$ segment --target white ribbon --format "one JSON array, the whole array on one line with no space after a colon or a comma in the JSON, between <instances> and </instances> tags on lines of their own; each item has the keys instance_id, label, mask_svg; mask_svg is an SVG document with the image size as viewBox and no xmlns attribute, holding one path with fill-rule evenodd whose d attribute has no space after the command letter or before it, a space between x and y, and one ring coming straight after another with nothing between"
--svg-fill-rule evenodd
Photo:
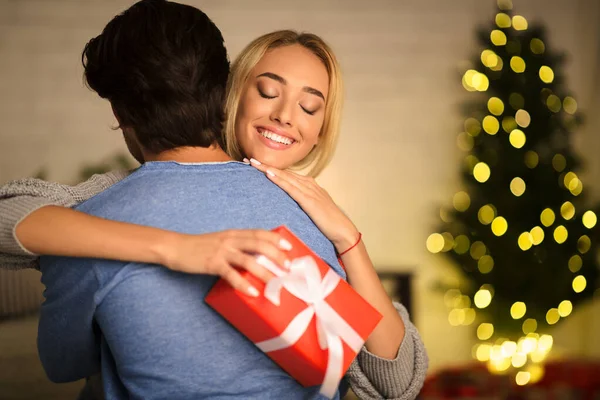
<instances>
[{"instance_id":1,"label":"white ribbon","mask_svg":"<svg viewBox=\"0 0 600 400\"><path fill-rule=\"evenodd\" d=\"M265 257L260 257L256 260L276 275L266 286L264 296L275 305L280 305L280 294L283 287L294 296L307 303L307 307L294 318L279 336L255 344L266 353L286 348L292 346L304 335L313 317L316 317L317 332L320 346L322 350L328 349L328 362L323 382L320 389L320 394L332 398L335 394L343 375L343 341L357 354L364 343L363 338L325 301L326 297L335 290L341 279L331 268L322 280L319 269L314 259L310 256L305 256L292 261L290 270L287 274L277 267Z\"/></svg>"}]
</instances>

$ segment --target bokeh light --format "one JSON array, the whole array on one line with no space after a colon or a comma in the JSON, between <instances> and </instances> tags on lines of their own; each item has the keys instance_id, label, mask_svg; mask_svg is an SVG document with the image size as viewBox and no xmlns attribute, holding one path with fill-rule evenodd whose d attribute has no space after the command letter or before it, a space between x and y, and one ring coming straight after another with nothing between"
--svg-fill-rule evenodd
<instances>
[{"instance_id":1,"label":"bokeh light","mask_svg":"<svg viewBox=\"0 0 600 400\"><path fill-rule=\"evenodd\" d=\"M524 109L520 109L516 112L515 116L515 120L518 125L523 128L527 128L530 124L531 120L530 114L525 110Z\"/></svg>"},{"instance_id":2,"label":"bokeh light","mask_svg":"<svg viewBox=\"0 0 600 400\"><path fill-rule=\"evenodd\" d=\"M555 219L555 213L549 208L547 208L542 211L540 218L541 223L545 226L548 227L552 225L554 223Z\"/></svg>"},{"instance_id":3,"label":"bokeh light","mask_svg":"<svg viewBox=\"0 0 600 400\"><path fill-rule=\"evenodd\" d=\"M582 275L578 275L578 276L574 278L572 284L573 290L577 293L581 293L586 288L587 284L586 278Z\"/></svg>"},{"instance_id":4,"label":"bokeh light","mask_svg":"<svg viewBox=\"0 0 600 400\"><path fill-rule=\"evenodd\" d=\"M554 238L557 243L560 244L564 243L567 240L568 236L568 232L566 228L564 226L560 225L561 226L556 227L554 231Z\"/></svg>"},{"instance_id":5,"label":"bokeh light","mask_svg":"<svg viewBox=\"0 0 600 400\"><path fill-rule=\"evenodd\" d=\"M574 255L569 259L568 266L569 270L574 273L578 272L581 268L583 264L583 262L582 258L578 255Z\"/></svg>"},{"instance_id":6,"label":"bokeh light","mask_svg":"<svg viewBox=\"0 0 600 400\"><path fill-rule=\"evenodd\" d=\"M485 183L490 177L491 172L489 167L486 163L482 162L480 162L475 165L473 172L474 177L477 181L481 183Z\"/></svg>"},{"instance_id":7,"label":"bokeh light","mask_svg":"<svg viewBox=\"0 0 600 400\"><path fill-rule=\"evenodd\" d=\"M509 140L512 146L518 149L522 148L525 144L526 143L526 139L525 135L522 131L518 129L514 129L510 134L509 136Z\"/></svg>"},{"instance_id":8,"label":"bokeh light","mask_svg":"<svg viewBox=\"0 0 600 400\"><path fill-rule=\"evenodd\" d=\"M497 236L501 236L506 233L508 226L507 221L504 217L498 216L493 221L491 225L492 232Z\"/></svg>"},{"instance_id":9,"label":"bokeh light","mask_svg":"<svg viewBox=\"0 0 600 400\"><path fill-rule=\"evenodd\" d=\"M589 210L583 214L582 219L583 224L586 228L591 229L595 226L597 222L597 217L596 215L593 211Z\"/></svg>"},{"instance_id":10,"label":"bokeh light","mask_svg":"<svg viewBox=\"0 0 600 400\"><path fill-rule=\"evenodd\" d=\"M534 151L529 151L525 152L524 161L526 166L531 169L535 168L538 164L539 162L539 158L538 154Z\"/></svg>"},{"instance_id":11,"label":"bokeh light","mask_svg":"<svg viewBox=\"0 0 600 400\"><path fill-rule=\"evenodd\" d=\"M539 76L541 80L545 83L551 83L554 79L554 73L552 69L550 67L546 66L542 66L539 70Z\"/></svg>"},{"instance_id":12,"label":"bokeh light","mask_svg":"<svg viewBox=\"0 0 600 400\"><path fill-rule=\"evenodd\" d=\"M526 64L522 57L517 56L513 56L510 61L510 65L512 70L516 73L523 73L526 68Z\"/></svg>"},{"instance_id":13,"label":"bokeh light","mask_svg":"<svg viewBox=\"0 0 600 400\"><path fill-rule=\"evenodd\" d=\"M511 182L510 185L510 189L513 194L514 195L518 197L522 195L525 191L526 189L526 185L523 179L519 177L515 177Z\"/></svg>"},{"instance_id":14,"label":"bokeh light","mask_svg":"<svg viewBox=\"0 0 600 400\"><path fill-rule=\"evenodd\" d=\"M539 55L544 53L545 49L545 45L544 45L543 41L538 38L533 38L530 42L530 48L532 52L533 53Z\"/></svg>"},{"instance_id":15,"label":"bokeh light","mask_svg":"<svg viewBox=\"0 0 600 400\"><path fill-rule=\"evenodd\" d=\"M490 39L492 43L496 46L502 46L506 44L507 40L506 35L500 30L493 30L490 34Z\"/></svg>"},{"instance_id":16,"label":"bokeh light","mask_svg":"<svg viewBox=\"0 0 600 400\"><path fill-rule=\"evenodd\" d=\"M524 17L519 15L515 15L512 19L512 24L514 29L518 31L526 30L528 26L528 22L527 21Z\"/></svg>"}]
</instances>

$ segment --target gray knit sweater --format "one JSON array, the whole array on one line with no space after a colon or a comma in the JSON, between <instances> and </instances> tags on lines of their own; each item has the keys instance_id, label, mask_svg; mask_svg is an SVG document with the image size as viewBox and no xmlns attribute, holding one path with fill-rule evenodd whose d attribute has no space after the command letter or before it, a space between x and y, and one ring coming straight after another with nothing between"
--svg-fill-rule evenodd
<instances>
[{"instance_id":1,"label":"gray knit sweater","mask_svg":"<svg viewBox=\"0 0 600 400\"><path fill-rule=\"evenodd\" d=\"M97 175L86 181L75 186L62 185L35 179L27 179L10 182L0 188L0 268L13 269L38 268L38 257L23 247L15 236L15 228L20 221L37 209L47 205L55 205L67 207L75 206L125 178L130 172L123 171ZM412 323L406 310L401 304L393 303L405 323L405 336L395 360L383 359L367 351L364 347L349 369L347 374L352 390L360 399L390 399L407 400L416 398L423 384L428 366L428 358L418 331Z\"/></svg>"}]
</instances>

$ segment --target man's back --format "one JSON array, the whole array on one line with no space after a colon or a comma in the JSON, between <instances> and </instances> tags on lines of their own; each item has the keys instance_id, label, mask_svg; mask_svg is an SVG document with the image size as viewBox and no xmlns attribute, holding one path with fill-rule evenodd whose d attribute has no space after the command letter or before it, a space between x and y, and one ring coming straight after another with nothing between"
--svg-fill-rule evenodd
<instances>
[{"instance_id":1,"label":"man's back","mask_svg":"<svg viewBox=\"0 0 600 400\"><path fill-rule=\"evenodd\" d=\"M204 275L187 275L170 271L163 267L101 260L57 258L42 258L43 280L47 287L40 323L40 355L48 372L57 371L56 381L76 379L95 372L100 335L94 335L94 319L101 328L102 368L108 398L173 399L203 398L222 399L296 399L313 398L318 389L304 389L204 303L204 297L217 278ZM237 162L184 165L171 162L147 163L128 178L78 207L81 211L106 218L196 234L231 229L256 228L271 229L282 224L288 227L341 274L333 247L292 199L253 168Z\"/></svg>"}]
</instances>

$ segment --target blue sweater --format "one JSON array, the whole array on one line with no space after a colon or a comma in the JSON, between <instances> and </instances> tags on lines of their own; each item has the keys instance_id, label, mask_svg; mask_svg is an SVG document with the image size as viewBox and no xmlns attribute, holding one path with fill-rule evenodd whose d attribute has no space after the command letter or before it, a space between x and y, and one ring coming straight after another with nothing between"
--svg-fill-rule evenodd
<instances>
[{"instance_id":1,"label":"blue sweater","mask_svg":"<svg viewBox=\"0 0 600 400\"><path fill-rule=\"evenodd\" d=\"M38 339L40 357L50 379L61 382L80 379L102 371L107 399L295 399L310 399L318 397L318 387L303 388L202 301L217 278L213 276L177 273L160 266L93 259L57 257L43 257L41 261L42 281L46 285L45 302L42 307ZM173 162L151 162L144 165L124 180L78 206L78 210L104 218L163 228L184 233L197 234L231 229L254 228L270 229L284 224L343 276L332 245L294 201L256 169L237 162L197 164L181 164Z\"/></svg>"}]
</instances>

